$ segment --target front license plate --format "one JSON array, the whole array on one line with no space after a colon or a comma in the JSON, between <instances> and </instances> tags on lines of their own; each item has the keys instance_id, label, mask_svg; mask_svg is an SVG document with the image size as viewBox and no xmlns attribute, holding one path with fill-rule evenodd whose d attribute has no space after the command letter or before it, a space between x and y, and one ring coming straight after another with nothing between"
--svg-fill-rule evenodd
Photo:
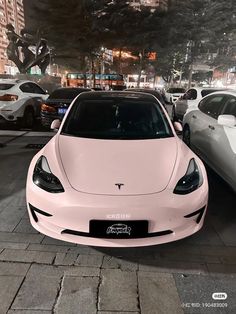
<instances>
[{"instance_id":1,"label":"front license plate","mask_svg":"<svg viewBox=\"0 0 236 314\"><path fill-rule=\"evenodd\" d=\"M68 108L58 108L58 114L63 115L66 113L67 109Z\"/></svg>"},{"instance_id":2,"label":"front license plate","mask_svg":"<svg viewBox=\"0 0 236 314\"><path fill-rule=\"evenodd\" d=\"M101 238L126 239L131 238L142 238L148 235L148 221L144 220L130 221L105 220L104 220L91 220L90 223L90 234L92 237Z\"/></svg>"}]
</instances>

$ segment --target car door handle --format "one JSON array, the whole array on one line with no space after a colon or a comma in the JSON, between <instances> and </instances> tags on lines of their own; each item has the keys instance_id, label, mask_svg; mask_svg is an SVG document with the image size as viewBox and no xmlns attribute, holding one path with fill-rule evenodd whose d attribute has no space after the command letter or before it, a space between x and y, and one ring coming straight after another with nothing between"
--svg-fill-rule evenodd
<instances>
[{"instance_id":1,"label":"car door handle","mask_svg":"<svg viewBox=\"0 0 236 314\"><path fill-rule=\"evenodd\" d=\"M197 118L194 114L192 117L193 119L197 119Z\"/></svg>"},{"instance_id":2,"label":"car door handle","mask_svg":"<svg viewBox=\"0 0 236 314\"><path fill-rule=\"evenodd\" d=\"M215 127L211 125L207 126L212 130L215 130Z\"/></svg>"}]
</instances>

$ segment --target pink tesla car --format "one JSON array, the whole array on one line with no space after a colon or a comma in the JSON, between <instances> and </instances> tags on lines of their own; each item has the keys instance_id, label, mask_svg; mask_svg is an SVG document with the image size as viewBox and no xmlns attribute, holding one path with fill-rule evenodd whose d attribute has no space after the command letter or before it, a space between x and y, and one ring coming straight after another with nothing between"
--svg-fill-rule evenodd
<instances>
[{"instance_id":1,"label":"pink tesla car","mask_svg":"<svg viewBox=\"0 0 236 314\"><path fill-rule=\"evenodd\" d=\"M164 108L154 96L143 93L131 92L87 92L78 96L70 106L61 124L59 120L52 121L52 129L59 129L57 133L45 147L35 155L29 168L27 182L27 205L31 223L35 229L48 236L70 242L96 246L123 247L153 245L177 240L191 235L200 230L203 224L208 200L208 184L206 172L202 161L176 136L175 129L180 131L181 127L177 122L173 126Z\"/></svg>"}]
</instances>

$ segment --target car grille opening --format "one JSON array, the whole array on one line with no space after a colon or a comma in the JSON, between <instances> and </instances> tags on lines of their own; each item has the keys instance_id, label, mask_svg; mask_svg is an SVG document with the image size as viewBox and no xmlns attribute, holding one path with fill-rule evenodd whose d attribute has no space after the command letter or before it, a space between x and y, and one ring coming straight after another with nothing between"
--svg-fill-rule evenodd
<instances>
[{"instance_id":1,"label":"car grille opening","mask_svg":"<svg viewBox=\"0 0 236 314\"><path fill-rule=\"evenodd\" d=\"M116 236L113 237L109 236L109 237L104 235L102 236L98 234L99 235L92 235L89 233L74 230L66 229L62 231L61 234L68 234L78 236L88 237L99 238L116 239L120 239L122 238L120 238ZM143 235L139 237L139 236L132 237L132 236L123 237L122 239L126 239L145 238L163 236L168 235L173 233L173 231L171 230L165 230L163 231L151 233L147 233L144 237Z\"/></svg>"},{"instance_id":2,"label":"car grille opening","mask_svg":"<svg viewBox=\"0 0 236 314\"><path fill-rule=\"evenodd\" d=\"M47 217L51 217L52 215L35 207L29 203L29 205L30 211L35 222L38 222L38 218L36 214L37 213L38 213Z\"/></svg>"},{"instance_id":3,"label":"car grille opening","mask_svg":"<svg viewBox=\"0 0 236 314\"><path fill-rule=\"evenodd\" d=\"M204 206L204 207L196 211L185 216L183 217L186 218L190 218L198 215L197 220L196 218L196 223L199 224L203 216L206 206Z\"/></svg>"}]
</instances>

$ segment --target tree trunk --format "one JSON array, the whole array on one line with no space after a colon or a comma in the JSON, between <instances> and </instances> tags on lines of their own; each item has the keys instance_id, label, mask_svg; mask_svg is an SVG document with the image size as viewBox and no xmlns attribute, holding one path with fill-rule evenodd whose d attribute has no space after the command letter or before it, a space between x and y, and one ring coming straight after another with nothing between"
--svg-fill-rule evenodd
<instances>
[{"instance_id":1,"label":"tree trunk","mask_svg":"<svg viewBox=\"0 0 236 314\"><path fill-rule=\"evenodd\" d=\"M191 62L189 70L188 86L188 89L191 88L192 84L192 80L193 70L193 63Z\"/></svg>"},{"instance_id":2,"label":"tree trunk","mask_svg":"<svg viewBox=\"0 0 236 314\"><path fill-rule=\"evenodd\" d=\"M96 73L94 64L94 60L92 57L91 61L91 65L92 75L92 86L93 88L96 87L96 82L95 71Z\"/></svg>"},{"instance_id":3,"label":"tree trunk","mask_svg":"<svg viewBox=\"0 0 236 314\"><path fill-rule=\"evenodd\" d=\"M118 73L121 74L122 74L122 50L120 47L119 52L118 67Z\"/></svg>"},{"instance_id":4,"label":"tree trunk","mask_svg":"<svg viewBox=\"0 0 236 314\"><path fill-rule=\"evenodd\" d=\"M140 88L141 77L143 65L143 56L141 52L140 51L139 56L140 60L139 65L138 80L137 83L137 87Z\"/></svg>"}]
</instances>

